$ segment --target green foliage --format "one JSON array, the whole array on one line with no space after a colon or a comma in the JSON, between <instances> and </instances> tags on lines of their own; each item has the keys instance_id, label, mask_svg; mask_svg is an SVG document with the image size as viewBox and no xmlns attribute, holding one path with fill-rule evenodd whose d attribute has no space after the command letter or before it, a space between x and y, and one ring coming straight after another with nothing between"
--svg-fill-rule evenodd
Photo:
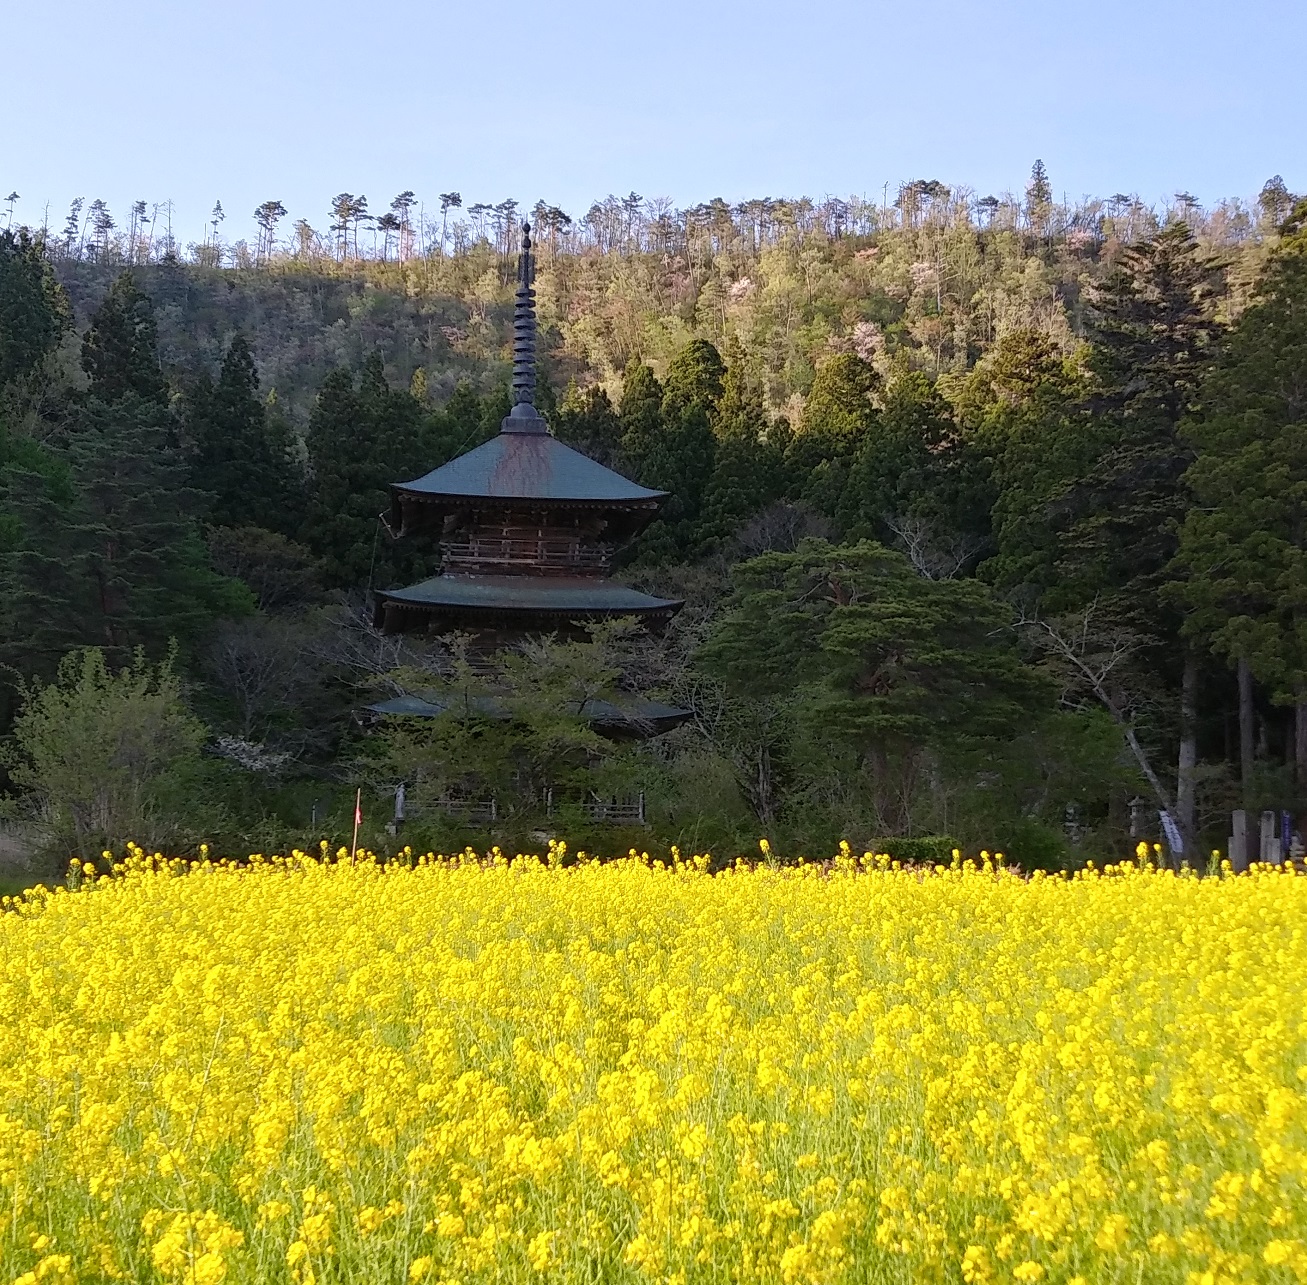
<instances>
[{"instance_id":1,"label":"green foliage","mask_svg":"<svg viewBox=\"0 0 1307 1285\"><path fill-rule=\"evenodd\" d=\"M1176 423L1189 408L1205 370L1210 366L1219 330L1214 310L1222 288L1222 265L1200 247L1187 223L1177 221L1122 253L1119 263L1093 293L1090 312L1091 366L1107 403L1137 419Z\"/></svg>"},{"instance_id":2,"label":"green foliage","mask_svg":"<svg viewBox=\"0 0 1307 1285\"><path fill-rule=\"evenodd\" d=\"M808 540L795 554L769 554L738 566L732 608L705 649L704 660L728 676L731 684L754 695L802 692L801 718L866 748L883 741L908 740L922 744L1010 734L1023 718L1023 704L1038 690L1035 680L1021 665L1010 637L1005 637L1006 612L979 583L963 581L935 582L916 575L907 558L869 542L843 547Z\"/></svg>"},{"instance_id":3,"label":"green foliage","mask_svg":"<svg viewBox=\"0 0 1307 1285\"><path fill-rule=\"evenodd\" d=\"M313 474L302 529L303 542L321 559L327 583L333 586L390 585L418 571L414 550L393 546L382 535L378 515L389 506L388 484L417 476L430 467L423 453L423 410L407 391L389 388L380 355L371 355L357 381L348 370L337 370L326 378L310 419L307 442Z\"/></svg>"},{"instance_id":4,"label":"green foliage","mask_svg":"<svg viewBox=\"0 0 1307 1285\"><path fill-rule=\"evenodd\" d=\"M853 536L867 536L904 549L919 572L933 579L951 578L970 568L987 546L991 497L983 452L957 431L948 402L920 372L907 372L893 381L885 392L883 412L863 439L849 471L848 484L836 510L842 527Z\"/></svg>"},{"instance_id":5,"label":"green foliage","mask_svg":"<svg viewBox=\"0 0 1307 1285\"><path fill-rule=\"evenodd\" d=\"M1214 355L1217 325L1213 317L1219 269L1197 244L1187 226L1178 222L1123 254L1122 263L1093 298L1089 367L1099 383L1089 465L1068 483L1061 517L1058 573L1081 604L1098 595L1106 611L1142 637L1174 638L1179 624L1166 609L1163 591L1189 500L1182 478L1193 457L1178 428Z\"/></svg>"},{"instance_id":6,"label":"green foliage","mask_svg":"<svg viewBox=\"0 0 1307 1285\"><path fill-rule=\"evenodd\" d=\"M600 385L593 385L582 390L571 384L563 401L551 418L553 430L561 440L607 467L616 467L618 460L622 431L621 422L605 390Z\"/></svg>"},{"instance_id":7,"label":"green foliage","mask_svg":"<svg viewBox=\"0 0 1307 1285\"><path fill-rule=\"evenodd\" d=\"M671 561L688 553L701 537L699 525L705 496L713 470L717 444L711 423L721 391L722 362L713 345L695 340L677 358L666 385L660 385L649 368L637 362L628 368L621 410L621 461L642 484L671 493L662 513L662 521L642 539L639 552L649 561Z\"/></svg>"},{"instance_id":8,"label":"green foliage","mask_svg":"<svg viewBox=\"0 0 1307 1285\"><path fill-rule=\"evenodd\" d=\"M646 463L661 433L661 410L663 390L652 369L638 360L633 360L626 368L619 419L621 431L621 466L637 478L644 472Z\"/></svg>"},{"instance_id":9,"label":"green foliage","mask_svg":"<svg viewBox=\"0 0 1307 1285\"><path fill-rule=\"evenodd\" d=\"M723 381L715 422L716 443L714 467L704 495L702 535L708 540L722 540L734 534L746 520L783 495L786 488L783 435L768 424L761 388L748 374L742 351L735 345Z\"/></svg>"},{"instance_id":10,"label":"green foliage","mask_svg":"<svg viewBox=\"0 0 1307 1285\"><path fill-rule=\"evenodd\" d=\"M145 403L167 405L167 390L158 357L158 330L152 300L138 288L134 275L127 270L117 277L92 317L90 326L83 338L81 366L90 378L92 395L107 403L115 403L132 395Z\"/></svg>"},{"instance_id":11,"label":"green foliage","mask_svg":"<svg viewBox=\"0 0 1307 1285\"><path fill-rule=\"evenodd\" d=\"M386 684L429 702L442 712L432 717L385 716L364 747L369 780L383 784L405 781L415 814L434 813L449 799L478 803L495 798L499 818L509 824L527 819L544 822L547 796L552 790L556 810L571 808L580 817L579 805L590 797L620 794L640 787L640 767L627 747L595 731L590 702L622 699L618 688L623 657L635 627L628 621L596 626L589 642L563 642L546 637L473 661L466 638L455 637L435 672L406 669L387 676Z\"/></svg>"},{"instance_id":12,"label":"green foliage","mask_svg":"<svg viewBox=\"0 0 1307 1285\"><path fill-rule=\"evenodd\" d=\"M917 574L906 558L871 542L842 547L807 539L795 553L770 553L736 566L734 596L700 654L699 663L723 683L726 702L744 726L731 739L757 747L737 767L737 780L764 821L768 814L806 815L862 835L911 832L917 809L909 798L928 758L941 774L945 759L982 746L1000 747L1032 725L1031 712L1046 699L1038 677L1020 662L1002 605L975 581L933 581Z\"/></svg>"},{"instance_id":13,"label":"green foliage","mask_svg":"<svg viewBox=\"0 0 1307 1285\"><path fill-rule=\"evenodd\" d=\"M986 361L975 368L958 393L958 414L977 450L989 461L993 501L990 515L994 553L981 570L986 579L1028 601L1050 604L1055 611L1066 605L1057 531L1071 487L1091 469L1103 442L1100 427L1080 409L1086 382L1073 363L1064 358L1044 334L1022 330L1005 335Z\"/></svg>"},{"instance_id":14,"label":"green foliage","mask_svg":"<svg viewBox=\"0 0 1307 1285\"><path fill-rule=\"evenodd\" d=\"M298 528L302 484L292 457L293 446L288 426L258 395L259 381L249 343L239 334L231 342L216 385L206 377L197 381L188 398L186 429L190 441L192 481L195 489L212 495L211 520L221 526L259 526L287 534Z\"/></svg>"},{"instance_id":15,"label":"green foliage","mask_svg":"<svg viewBox=\"0 0 1307 1285\"><path fill-rule=\"evenodd\" d=\"M1247 658L1254 674L1285 704L1307 701L1307 397L1307 201L1298 205L1250 305L1232 331L1223 357L1204 385L1199 408L1185 426L1185 435L1196 456L1184 478L1196 501L1185 517L1177 560L1182 573L1175 594L1192 611L1187 627L1228 659Z\"/></svg>"},{"instance_id":16,"label":"green foliage","mask_svg":"<svg viewBox=\"0 0 1307 1285\"><path fill-rule=\"evenodd\" d=\"M696 407L709 417L714 416L723 394L726 368L716 347L706 339L697 338L690 341L671 361L663 388L663 410L666 417L675 420L689 407Z\"/></svg>"},{"instance_id":17,"label":"green foliage","mask_svg":"<svg viewBox=\"0 0 1307 1285\"><path fill-rule=\"evenodd\" d=\"M878 391L880 382L873 367L855 353L841 353L830 358L819 366L804 408L803 430L799 437L817 440L827 450L846 451L855 448L875 421L874 394Z\"/></svg>"},{"instance_id":18,"label":"green foliage","mask_svg":"<svg viewBox=\"0 0 1307 1285\"><path fill-rule=\"evenodd\" d=\"M66 294L57 282L41 241L23 229L15 230L0 231L0 389L34 373L55 349L70 322L70 310Z\"/></svg>"},{"instance_id":19,"label":"green foliage","mask_svg":"<svg viewBox=\"0 0 1307 1285\"><path fill-rule=\"evenodd\" d=\"M250 597L239 584L213 572L195 517L199 497L188 487L185 463L172 441L172 421L163 408L130 392L113 404L90 398L81 409L60 456L66 469L10 471L5 494L21 535L0 563L0 605L8 624L0 655L22 672L49 674L60 656L72 646L102 645L111 663L123 664L139 646L158 654L171 637L192 648L215 619L249 611Z\"/></svg>"},{"instance_id":20,"label":"green foliage","mask_svg":"<svg viewBox=\"0 0 1307 1285\"><path fill-rule=\"evenodd\" d=\"M872 838L866 850L879 854L887 854L894 860L905 864L920 865L951 864L953 851L960 848L959 841L949 836L930 835L917 837L890 836L883 838Z\"/></svg>"},{"instance_id":21,"label":"green foliage","mask_svg":"<svg viewBox=\"0 0 1307 1285\"><path fill-rule=\"evenodd\" d=\"M320 600L322 592L320 566L307 548L273 531L254 526L238 527L214 527L207 532L206 542L214 569L223 575L239 581L248 588L259 612L280 614L308 606Z\"/></svg>"},{"instance_id":22,"label":"green foliage","mask_svg":"<svg viewBox=\"0 0 1307 1285\"><path fill-rule=\"evenodd\" d=\"M129 839L146 844L175 835L180 818L170 817L160 808L175 780L193 767L207 732L186 708L173 654L153 665L139 651L129 664L114 672L99 648L69 652L60 663L54 682L24 684L21 689L22 707L14 724L12 742L0 758L26 796L50 842L86 857Z\"/></svg>"}]
</instances>

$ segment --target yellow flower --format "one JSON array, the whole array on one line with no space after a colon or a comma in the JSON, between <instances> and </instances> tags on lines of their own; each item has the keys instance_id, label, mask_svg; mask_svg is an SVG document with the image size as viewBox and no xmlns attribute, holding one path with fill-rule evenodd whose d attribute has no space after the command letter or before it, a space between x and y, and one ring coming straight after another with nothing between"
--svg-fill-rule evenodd
<instances>
[{"instance_id":1,"label":"yellow flower","mask_svg":"<svg viewBox=\"0 0 1307 1285\"><path fill-rule=\"evenodd\" d=\"M478 1285L530 1272L562 1279L575 1262L607 1280L632 1273L684 1285L719 1274L786 1283L861 1280L883 1254L904 1279L1089 1282L1131 1273L1227 1283L1267 1272L1307 1280L1307 1207L1295 1197L1307 1123L1300 1015L1307 1011L1307 881L1290 868L1178 877L1147 858L1058 879L1022 879L994 858L913 869L842 845L831 861L791 867L680 854L572 862L560 840L540 859L498 852L337 863L330 849L191 863L133 848L103 878L2 903L0 1002L0 1279L43 1285L125 1276L133 1263L168 1285L254 1285L275 1266L296 1285L408 1271L437 1285Z\"/></svg>"}]
</instances>

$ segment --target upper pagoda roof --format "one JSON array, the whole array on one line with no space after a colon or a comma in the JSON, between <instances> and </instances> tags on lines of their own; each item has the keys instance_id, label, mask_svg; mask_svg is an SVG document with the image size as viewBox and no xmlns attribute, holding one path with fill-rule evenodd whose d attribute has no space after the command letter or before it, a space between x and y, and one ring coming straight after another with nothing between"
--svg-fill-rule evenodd
<instances>
[{"instance_id":1,"label":"upper pagoda roof","mask_svg":"<svg viewBox=\"0 0 1307 1285\"><path fill-rule=\"evenodd\" d=\"M586 503L661 503L669 493L640 486L561 442L544 428L536 432L507 426L513 421L510 416L498 436L416 479L391 485L397 497L463 500L478 498Z\"/></svg>"}]
</instances>

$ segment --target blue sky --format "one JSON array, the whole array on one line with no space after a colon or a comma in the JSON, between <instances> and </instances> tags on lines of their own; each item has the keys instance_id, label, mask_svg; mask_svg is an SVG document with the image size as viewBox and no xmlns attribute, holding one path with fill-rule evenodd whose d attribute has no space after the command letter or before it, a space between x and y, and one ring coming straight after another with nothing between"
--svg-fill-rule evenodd
<instances>
[{"instance_id":1,"label":"blue sky","mask_svg":"<svg viewBox=\"0 0 1307 1285\"><path fill-rule=\"evenodd\" d=\"M16 220L40 224L45 203L58 227L72 197L105 198L120 221L132 199L174 200L179 238L198 239L215 198L227 208L226 239L249 234L254 205L274 197L321 229L335 192L366 193L375 211L406 187L433 206L440 191L459 190L465 202L546 199L576 215L607 192L671 197L678 205L720 197L874 194L920 176L989 192L1022 191L1034 158L1043 158L1058 196L1136 192L1153 202L1185 189L1207 204L1225 196L1251 196L1275 172L1295 191L1307 191L1307 5L1300 0L1107 0L1074 6L1049 0L777 3L772 0L659 0L657 4L586 0L556 5L395 0L372 4L239 0L205 6L182 0L61 0L57 6L11 0L3 17L6 107L0 129L0 194L20 192Z\"/></svg>"}]
</instances>

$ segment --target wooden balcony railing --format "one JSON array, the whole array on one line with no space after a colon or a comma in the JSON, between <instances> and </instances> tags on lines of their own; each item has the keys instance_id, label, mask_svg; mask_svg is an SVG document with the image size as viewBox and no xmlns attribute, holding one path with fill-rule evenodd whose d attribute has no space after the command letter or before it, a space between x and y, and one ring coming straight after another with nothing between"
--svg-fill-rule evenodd
<instances>
[{"instance_id":1,"label":"wooden balcony railing","mask_svg":"<svg viewBox=\"0 0 1307 1285\"><path fill-rule=\"evenodd\" d=\"M497 821L497 802L494 798L484 799L445 798L434 802L432 806L434 810L470 822Z\"/></svg>"},{"instance_id":2,"label":"wooden balcony railing","mask_svg":"<svg viewBox=\"0 0 1307 1285\"><path fill-rule=\"evenodd\" d=\"M608 569L612 558L612 550L602 546L581 546L576 541L545 538L534 539L484 538L442 543L442 551L446 568L451 570L463 567L483 569L494 567L593 570Z\"/></svg>"}]
</instances>

